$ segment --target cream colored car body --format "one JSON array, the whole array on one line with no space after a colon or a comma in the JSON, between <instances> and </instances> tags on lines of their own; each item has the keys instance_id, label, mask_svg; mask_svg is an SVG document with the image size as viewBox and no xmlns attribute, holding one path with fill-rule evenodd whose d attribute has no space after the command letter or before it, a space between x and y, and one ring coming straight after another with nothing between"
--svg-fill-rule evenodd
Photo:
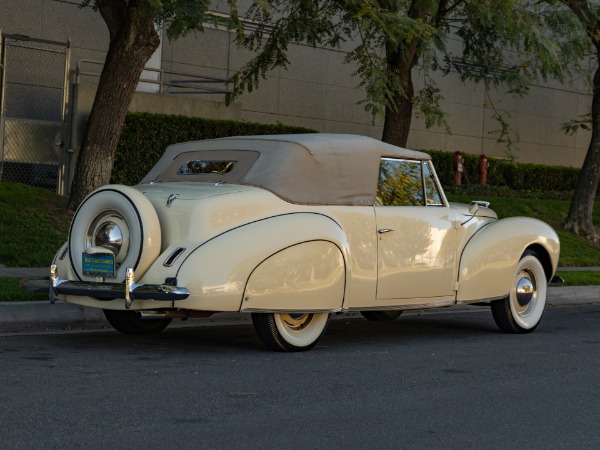
<instances>
[{"instance_id":1,"label":"cream colored car body","mask_svg":"<svg viewBox=\"0 0 600 450\"><path fill-rule=\"evenodd\" d=\"M550 227L536 219L514 218L498 220L491 210L481 207L475 216L464 206L446 204L434 207L356 206L313 206L292 204L263 189L250 186L207 183L158 183L135 186L154 206L161 224L161 254L137 282L143 284L161 284L168 278L176 278L178 285L186 287L191 295L179 302L146 300L133 301L132 310L172 308L207 311L275 312L306 312L407 309L486 301L507 297L516 265L525 250L533 247L543 256L549 280L556 269L559 249L558 237ZM102 301L82 296L62 296L65 301L105 309L125 309L123 300ZM77 279L67 259L56 259L60 279ZM186 248L172 267L165 267L164 262L176 248ZM167 207L167 199L177 193L177 198Z\"/></svg>"},{"instance_id":2,"label":"cream colored car body","mask_svg":"<svg viewBox=\"0 0 600 450\"><path fill-rule=\"evenodd\" d=\"M552 228L536 219L522 218L497 219L496 213L486 207L448 204L426 154L401 149L368 138L342 135L293 135L278 137L259 136L186 143L170 147L158 163L137 187L106 186L88 196L76 214L68 241L54 258L51 294L65 301L108 310L132 310L224 312L296 313L288 317L290 334L301 336L302 323L297 314L322 312L396 310L487 302L508 297L519 280L527 284L531 271L517 276L517 266L527 249L534 250L542 265L546 281L551 279L558 264L559 240ZM383 203L379 186L385 161L403 162L397 167L418 168L417 176L422 178L423 206L377 206ZM114 252L120 267L113 281L81 274L81 255L96 252L102 221L120 226L127 239L120 250L100 247ZM174 283L185 294L184 299L148 300L127 296L137 285L148 286L153 294L168 291ZM207 159L210 163L239 162L237 174L226 168L219 174L194 172ZM136 280L125 278L125 265L130 264ZM112 282L114 296L98 297ZM309 348L316 340L310 337L297 348ZM316 334L322 332L327 321L320 320ZM535 327L538 316L525 326ZM113 209L124 209L112 217ZM287 329L278 325L285 335Z\"/></svg>"}]
</instances>

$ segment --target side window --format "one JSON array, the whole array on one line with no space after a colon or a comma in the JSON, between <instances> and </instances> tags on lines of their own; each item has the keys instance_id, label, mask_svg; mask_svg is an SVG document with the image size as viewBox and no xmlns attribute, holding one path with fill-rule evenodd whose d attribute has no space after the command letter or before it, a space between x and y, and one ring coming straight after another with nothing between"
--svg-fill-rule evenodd
<instances>
[{"instance_id":1,"label":"side window","mask_svg":"<svg viewBox=\"0 0 600 450\"><path fill-rule=\"evenodd\" d=\"M426 201L428 206L443 206L442 199L437 185L431 169L430 162L426 162L424 165L424 178Z\"/></svg>"},{"instance_id":2,"label":"side window","mask_svg":"<svg viewBox=\"0 0 600 450\"><path fill-rule=\"evenodd\" d=\"M376 204L382 206L425 206L422 178L422 171L421 162L387 158L383 158L381 161L377 193Z\"/></svg>"}]
</instances>

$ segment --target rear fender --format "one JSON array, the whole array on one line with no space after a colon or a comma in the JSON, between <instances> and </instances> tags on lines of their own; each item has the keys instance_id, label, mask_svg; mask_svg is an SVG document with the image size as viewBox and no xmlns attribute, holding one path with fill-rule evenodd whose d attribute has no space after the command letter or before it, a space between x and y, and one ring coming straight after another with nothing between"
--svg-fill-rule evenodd
<instances>
[{"instance_id":1,"label":"rear fender","mask_svg":"<svg viewBox=\"0 0 600 450\"><path fill-rule=\"evenodd\" d=\"M267 312L285 311L290 312L308 312L341 310L345 287L345 265L342 253L337 245L329 241L318 240L300 243L284 249L265 260L252 272L247 284L241 309L242 311Z\"/></svg>"},{"instance_id":2,"label":"rear fender","mask_svg":"<svg viewBox=\"0 0 600 450\"><path fill-rule=\"evenodd\" d=\"M536 219L521 217L513 217L500 220L487 225L475 234L465 246L460 261L457 298L457 303L463 303L504 298L508 295L515 273L515 267L526 249L531 248L537 249L538 253L545 251L548 255L540 255L549 281L557 268L560 248L559 239L555 231L547 224Z\"/></svg>"},{"instance_id":3,"label":"rear fender","mask_svg":"<svg viewBox=\"0 0 600 450\"><path fill-rule=\"evenodd\" d=\"M177 303L177 307L211 311L235 311L256 309L283 310L295 309L328 310L340 309L343 305L349 268L348 262L349 246L345 235L338 223L326 216L314 213L293 213L261 220L226 232L200 245L182 262L177 274L177 284L190 290L190 298ZM246 295L250 299L246 302L242 302ZM295 293L293 283L300 291ZM298 308L302 304L306 308Z\"/></svg>"}]
</instances>

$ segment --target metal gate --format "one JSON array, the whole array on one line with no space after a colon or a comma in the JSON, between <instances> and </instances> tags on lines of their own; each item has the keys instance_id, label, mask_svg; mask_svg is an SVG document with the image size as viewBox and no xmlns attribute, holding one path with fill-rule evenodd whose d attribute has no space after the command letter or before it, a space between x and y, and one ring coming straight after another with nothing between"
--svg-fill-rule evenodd
<instances>
[{"instance_id":1,"label":"metal gate","mask_svg":"<svg viewBox=\"0 0 600 450\"><path fill-rule=\"evenodd\" d=\"M26 36L0 34L1 47L0 94L0 180L14 181L53 190L59 193L64 193L63 181L65 161L64 144L70 50L70 42L59 42L30 38Z\"/></svg>"}]
</instances>

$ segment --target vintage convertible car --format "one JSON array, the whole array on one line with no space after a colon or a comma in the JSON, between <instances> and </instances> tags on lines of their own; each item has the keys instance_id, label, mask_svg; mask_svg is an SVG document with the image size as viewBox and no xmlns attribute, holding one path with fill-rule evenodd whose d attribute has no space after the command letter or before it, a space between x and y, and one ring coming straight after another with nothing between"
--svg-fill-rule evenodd
<instances>
[{"instance_id":1,"label":"vintage convertible car","mask_svg":"<svg viewBox=\"0 0 600 450\"><path fill-rule=\"evenodd\" d=\"M551 227L535 219L519 217L499 219L484 201L469 205L449 204L441 188L429 156L361 136L322 134L234 137L172 145L138 186L107 185L91 193L78 208L71 226L68 242L58 251L51 268L50 298L103 309L107 319L117 331L131 334L161 332L173 318L203 318L217 312L250 312L257 335L271 350L296 351L311 349L324 333L332 313L358 311L370 321L394 320L404 310L467 304L490 305L498 327L508 333L525 333L536 329L544 311L547 281L553 277L559 257L559 239Z\"/></svg>"}]
</instances>

